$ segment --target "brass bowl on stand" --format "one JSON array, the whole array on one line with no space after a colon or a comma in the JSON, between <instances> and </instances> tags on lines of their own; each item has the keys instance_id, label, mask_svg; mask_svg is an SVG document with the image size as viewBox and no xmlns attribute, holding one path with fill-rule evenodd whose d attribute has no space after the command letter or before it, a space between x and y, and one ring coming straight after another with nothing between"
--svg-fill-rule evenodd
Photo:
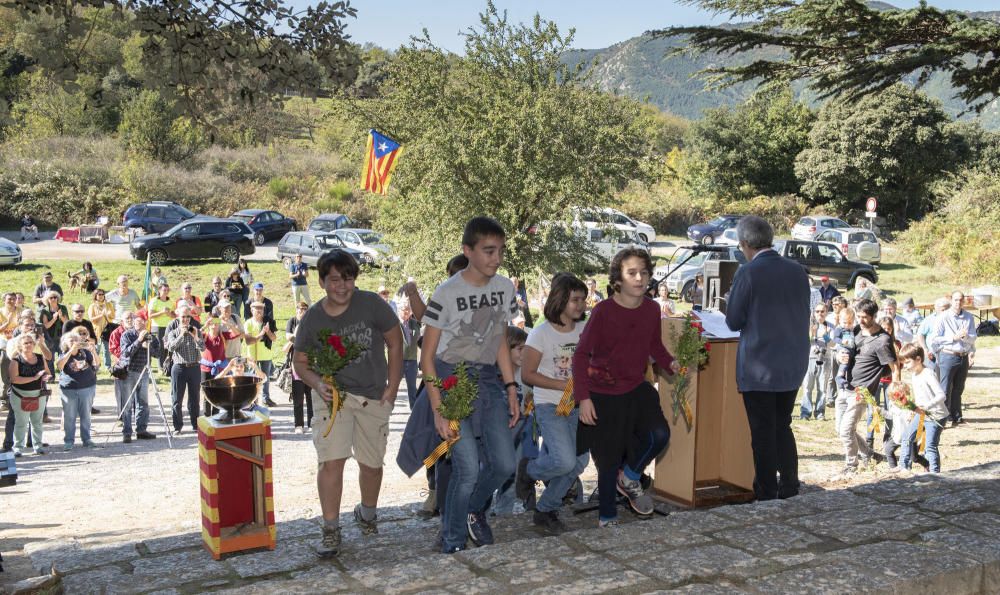
<instances>
[{"instance_id":1,"label":"brass bowl on stand","mask_svg":"<svg viewBox=\"0 0 1000 595\"><path fill-rule=\"evenodd\" d=\"M209 402L221 411L211 418L221 423L235 424L250 420L250 416L246 415L242 410L256 399L263 380L252 376L233 376L221 378L214 378L202 382L202 387Z\"/></svg>"}]
</instances>

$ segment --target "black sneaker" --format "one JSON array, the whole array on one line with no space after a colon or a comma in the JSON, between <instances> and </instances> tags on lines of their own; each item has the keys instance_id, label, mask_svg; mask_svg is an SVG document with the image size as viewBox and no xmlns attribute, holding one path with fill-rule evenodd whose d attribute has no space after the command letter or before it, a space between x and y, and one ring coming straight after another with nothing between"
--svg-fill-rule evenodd
<instances>
[{"instance_id":1,"label":"black sneaker","mask_svg":"<svg viewBox=\"0 0 1000 595\"><path fill-rule=\"evenodd\" d=\"M930 466L929 461L924 455L918 453L914 455L913 460L923 468L926 473L930 470Z\"/></svg>"},{"instance_id":2,"label":"black sneaker","mask_svg":"<svg viewBox=\"0 0 1000 595\"><path fill-rule=\"evenodd\" d=\"M536 482L527 472L527 466L530 460L526 458L522 458L519 463L516 471L515 482L515 494L518 499L526 502L531 496L535 494Z\"/></svg>"},{"instance_id":3,"label":"black sneaker","mask_svg":"<svg viewBox=\"0 0 1000 595\"><path fill-rule=\"evenodd\" d=\"M132 442L132 438L131 435L123 435L123 440L122 440L124 444L128 444Z\"/></svg>"},{"instance_id":4,"label":"black sneaker","mask_svg":"<svg viewBox=\"0 0 1000 595\"><path fill-rule=\"evenodd\" d=\"M533 514L533 523L537 526L544 528L548 532L552 534L558 534L564 532L567 528L559 518L558 511L551 511L545 512L537 510Z\"/></svg>"},{"instance_id":5,"label":"black sneaker","mask_svg":"<svg viewBox=\"0 0 1000 595\"><path fill-rule=\"evenodd\" d=\"M487 522L486 515L482 513L469 513L467 523L468 532L471 539L476 546L490 545L494 543L494 537L490 528Z\"/></svg>"},{"instance_id":6,"label":"black sneaker","mask_svg":"<svg viewBox=\"0 0 1000 595\"><path fill-rule=\"evenodd\" d=\"M266 400L265 398L265 405L272 408L278 406L278 404L268 397Z\"/></svg>"},{"instance_id":7,"label":"black sneaker","mask_svg":"<svg viewBox=\"0 0 1000 595\"><path fill-rule=\"evenodd\" d=\"M156 435L147 431L140 431L136 433L136 437L141 440L149 440L156 439Z\"/></svg>"},{"instance_id":8,"label":"black sneaker","mask_svg":"<svg viewBox=\"0 0 1000 595\"><path fill-rule=\"evenodd\" d=\"M91 414L94 415L100 414L100 410L95 407L91 407Z\"/></svg>"},{"instance_id":9,"label":"black sneaker","mask_svg":"<svg viewBox=\"0 0 1000 595\"><path fill-rule=\"evenodd\" d=\"M341 527L330 528L324 525L322 528L322 533L321 544L316 550L317 555L322 558L328 558L336 556L339 552L341 545Z\"/></svg>"}]
</instances>

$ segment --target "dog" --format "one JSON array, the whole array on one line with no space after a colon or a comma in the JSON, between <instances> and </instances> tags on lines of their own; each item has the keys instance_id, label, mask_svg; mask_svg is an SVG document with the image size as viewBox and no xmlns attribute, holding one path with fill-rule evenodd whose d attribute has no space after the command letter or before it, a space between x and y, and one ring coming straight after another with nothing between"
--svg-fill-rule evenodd
<instances>
[{"instance_id":1,"label":"dog","mask_svg":"<svg viewBox=\"0 0 1000 595\"><path fill-rule=\"evenodd\" d=\"M78 274L74 274L67 271L68 278L70 283L70 291L74 291L85 292L84 284L83 281Z\"/></svg>"}]
</instances>

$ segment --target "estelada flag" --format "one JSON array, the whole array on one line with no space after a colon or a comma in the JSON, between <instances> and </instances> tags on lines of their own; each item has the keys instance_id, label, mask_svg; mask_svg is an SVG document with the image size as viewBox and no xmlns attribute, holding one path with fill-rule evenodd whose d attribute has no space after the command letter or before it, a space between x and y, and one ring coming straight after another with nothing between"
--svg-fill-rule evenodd
<instances>
[{"instance_id":1,"label":"estelada flag","mask_svg":"<svg viewBox=\"0 0 1000 595\"><path fill-rule=\"evenodd\" d=\"M399 143L371 128L368 138L361 181L362 188L371 192L385 195L387 190L391 175L398 161L399 156L403 149Z\"/></svg>"}]
</instances>

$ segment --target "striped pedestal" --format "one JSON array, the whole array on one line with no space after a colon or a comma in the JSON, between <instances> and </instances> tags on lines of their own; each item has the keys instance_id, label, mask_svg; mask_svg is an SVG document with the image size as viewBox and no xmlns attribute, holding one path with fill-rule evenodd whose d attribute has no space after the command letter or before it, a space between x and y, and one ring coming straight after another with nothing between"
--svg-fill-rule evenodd
<instances>
[{"instance_id":1,"label":"striped pedestal","mask_svg":"<svg viewBox=\"0 0 1000 595\"><path fill-rule=\"evenodd\" d=\"M270 419L255 413L255 420L237 424L220 424L208 417L199 417L198 425L202 534L205 547L216 560L226 553L266 547L273 550L275 546L275 534Z\"/></svg>"}]
</instances>

